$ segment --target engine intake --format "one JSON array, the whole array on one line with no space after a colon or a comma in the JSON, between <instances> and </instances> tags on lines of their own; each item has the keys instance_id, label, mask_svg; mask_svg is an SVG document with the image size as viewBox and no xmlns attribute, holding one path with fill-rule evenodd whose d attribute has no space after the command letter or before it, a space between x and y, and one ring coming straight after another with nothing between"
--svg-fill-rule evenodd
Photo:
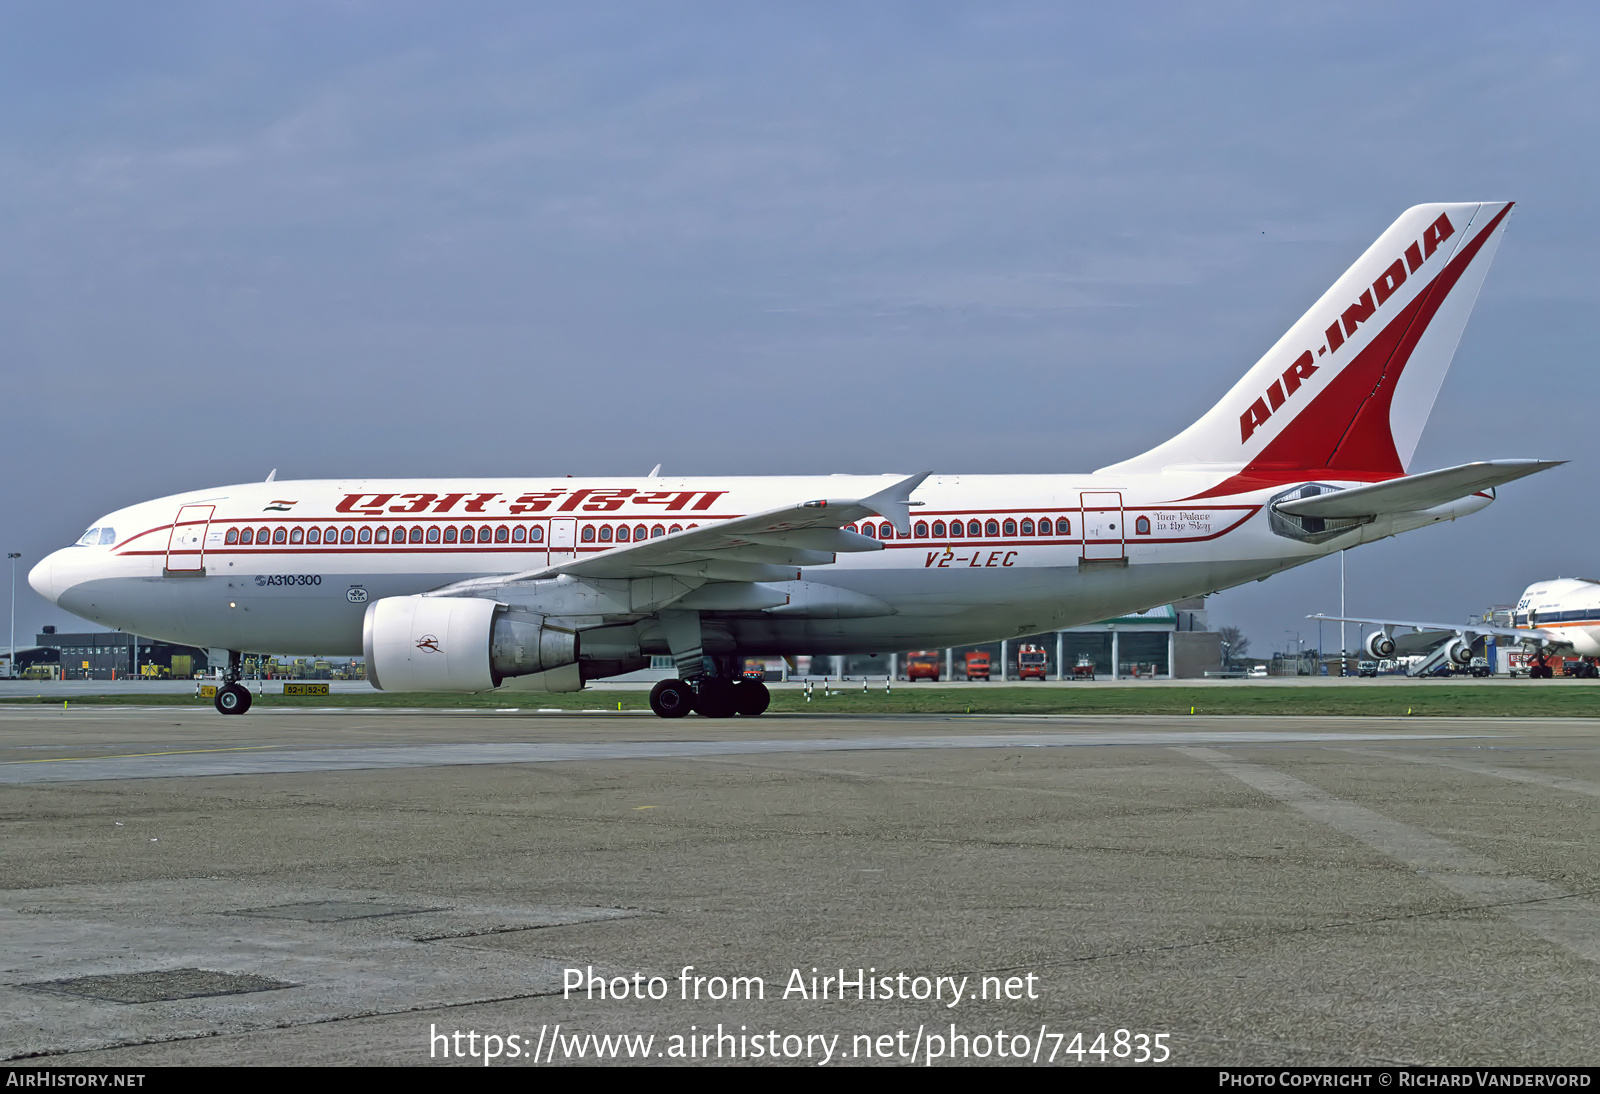
<instances>
[{"instance_id":1,"label":"engine intake","mask_svg":"<svg viewBox=\"0 0 1600 1094\"><path fill-rule=\"evenodd\" d=\"M1370 657L1376 660L1391 658L1397 649L1392 637L1380 629L1370 634L1363 644Z\"/></svg>"},{"instance_id":2,"label":"engine intake","mask_svg":"<svg viewBox=\"0 0 1600 1094\"><path fill-rule=\"evenodd\" d=\"M395 692L427 691L474 692L493 690L505 679L555 669L578 662L577 633L548 625L541 615L513 610L496 601L478 598L406 596L382 598L369 605L364 618L364 643L369 681L380 690Z\"/></svg>"}]
</instances>

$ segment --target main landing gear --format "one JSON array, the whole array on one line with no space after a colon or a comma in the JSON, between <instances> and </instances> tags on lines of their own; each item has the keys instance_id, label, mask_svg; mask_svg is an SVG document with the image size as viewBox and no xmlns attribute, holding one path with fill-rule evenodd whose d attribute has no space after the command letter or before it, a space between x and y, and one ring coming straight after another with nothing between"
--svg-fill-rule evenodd
<instances>
[{"instance_id":1,"label":"main landing gear","mask_svg":"<svg viewBox=\"0 0 1600 1094\"><path fill-rule=\"evenodd\" d=\"M248 711L252 703L252 696L248 689L238 682L242 674L242 652L229 650L228 663L223 675L223 685L217 689L214 704L219 713L226 715L241 715Z\"/></svg>"},{"instance_id":2,"label":"main landing gear","mask_svg":"<svg viewBox=\"0 0 1600 1094\"><path fill-rule=\"evenodd\" d=\"M706 717L727 718L736 715L754 717L764 713L770 702L770 692L762 681L750 678L732 679L703 675L691 683L676 679L663 680L656 684L650 694L650 707L659 716L665 718L684 717L692 711Z\"/></svg>"}]
</instances>

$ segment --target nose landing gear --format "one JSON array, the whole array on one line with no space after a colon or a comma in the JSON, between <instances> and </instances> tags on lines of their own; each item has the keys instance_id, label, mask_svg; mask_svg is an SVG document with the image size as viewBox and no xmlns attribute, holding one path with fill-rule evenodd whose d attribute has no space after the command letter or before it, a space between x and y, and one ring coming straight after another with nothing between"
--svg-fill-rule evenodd
<instances>
[{"instance_id":1,"label":"nose landing gear","mask_svg":"<svg viewBox=\"0 0 1600 1094\"><path fill-rule=\"evenodd\" d=\"M252 703L252 696L248 689L237 682L242 675L242 651L229 651L227 666L224 670L222 686L217 689L214 704L218 712L225 715L241 715L248 711Z\"/></svg>"}]
</instances>

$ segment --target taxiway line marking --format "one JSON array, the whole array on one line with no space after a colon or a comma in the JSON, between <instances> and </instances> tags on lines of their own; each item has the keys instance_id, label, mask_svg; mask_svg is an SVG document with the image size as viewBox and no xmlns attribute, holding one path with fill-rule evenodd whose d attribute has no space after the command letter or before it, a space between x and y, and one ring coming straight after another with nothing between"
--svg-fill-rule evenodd
<instances>
[{"instance_id":1,"label":"taxiway line marking","mask_svg":"<svg viewBox=\"0 0 1600 1094\"><path fill-rule=\"evenodd\" d=\"M1386 856L1425 872L1426 877L1458 894L1476 900L1531 933L1559 945L1588 960L1600 963L1600 905L1535 879L1515 876L1505 866L1426 832L1394 820L1358 804L1339 799L1314 786L1264 765L1242 761L1213 748L1178 746L1175 751L1201 761L1292 808L1308 818L1328 826Z\"/></svg>"},{"instance_id":2,"label":"taxiway line marking","mask_svg":"<svg viewBox=\"0 0 1600 1094\"><path fill-rule=\"evenodd\" d=\"M264 745L262 746L240 746L225 748L164 751L138 754L125 754L101 756L62 757L7 761L0 761L2 765L73 762L100 760L107 760L210 753L221 753L270 749L280 747L276 745Z\"/></svg>"},{"instance_id":3,"label":"taxiway line marking","mask_svg":"<svg viewBox=\"0 0 1600 1094\"><path fill-rule=\"evenodd\" d=\"M1600 797L1600 785L1589 781L1538 772L1528 772L1441 757L1433 757L1404 753L1354 748L1340 749L1359 755L1385 759L1393 758L1415 763L1440 766L1458 770Z\"/></svg>"}]
</instances>

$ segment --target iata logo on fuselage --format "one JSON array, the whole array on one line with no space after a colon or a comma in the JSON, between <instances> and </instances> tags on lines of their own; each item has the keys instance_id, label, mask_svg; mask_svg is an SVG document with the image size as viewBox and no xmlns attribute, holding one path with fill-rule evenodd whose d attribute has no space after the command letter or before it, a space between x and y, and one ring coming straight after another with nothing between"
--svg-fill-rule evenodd
<instances>
[{"instance_id":1,"label":"iata logo on fuselage","mask_svg":"<svg viewBox=\"0 0 1600 1094\"><path fill-rule=\"evenodd\" d=\"M1447 215L1443 213L1426 229L1420 241L1413 241L1376 281L1325 330L1326 343L1313 351L1304 351L1240 417L1241 443L1248 442L1254 432L1285 404L1318 369L1315 359L1336 351L1398 291L1411 274L1415 274L1454 231Z\"/></svg>"}]
</instances>

